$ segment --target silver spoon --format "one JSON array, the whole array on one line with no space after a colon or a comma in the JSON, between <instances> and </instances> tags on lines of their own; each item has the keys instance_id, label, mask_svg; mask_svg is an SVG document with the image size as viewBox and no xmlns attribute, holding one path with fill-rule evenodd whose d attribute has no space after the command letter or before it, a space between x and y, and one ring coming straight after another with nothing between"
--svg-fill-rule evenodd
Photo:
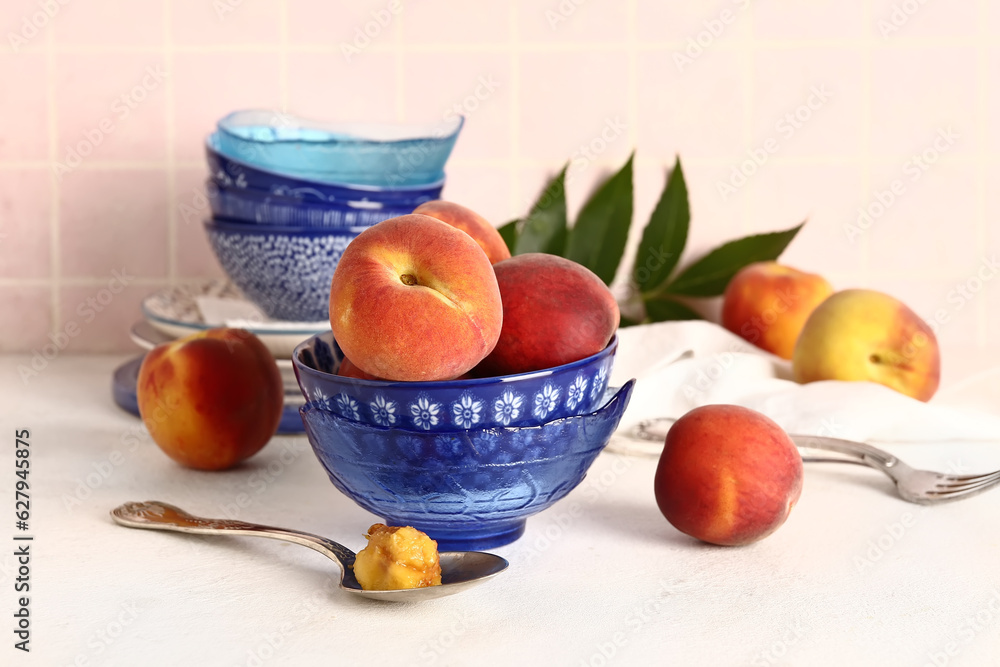
<instances>
[{"instance_id":1,"label":"silver spoon","mask_svg":"<svg viewBox=\"0 0 1000 667\"><path fill-rule=\"evenodd\" d=\"M439 557L442 573L442 585L402 590L363 590L355 578L353 567L356 554L349 549L331 540L308 533L232 520L202 518L193 516L177 507L159 501L127 502L112 510L111 515L115 522L126 527L165 530L196 534L242 534L286 541L308 547L321 553L339 564L341 571L340 587L344 590L360 596L389 601L420 601L442 597L463 591L504 571L510 565L504 558L486 552L440 552Z\"/></svg>"}]
</instances>

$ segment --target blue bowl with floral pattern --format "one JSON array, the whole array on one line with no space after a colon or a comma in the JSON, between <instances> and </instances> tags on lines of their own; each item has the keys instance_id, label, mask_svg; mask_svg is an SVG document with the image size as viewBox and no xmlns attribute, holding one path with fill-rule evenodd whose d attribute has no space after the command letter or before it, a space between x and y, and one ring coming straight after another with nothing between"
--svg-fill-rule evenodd
<instances>
[{"instance_id":1,"label":"blue bowl with floral pattern","mask_svg":"<svg viewBox=\"0 0 1000 667\"><path fill-rule=\"evenodd\" d=\"M330 331L310 337L296 347L292 354L293 368L306 400L341 417L367 425L433 432L517 426L533 426L556 419L586 414L596 409L603 400L617 347L617 336L600 352L582 360L543 370L499 377L429 382L404 382L356 379L336 375L344 355Z\"/></svg>"},{"instance_id":2,"label":"blue bowl with floral pattern","mask_svg":"<svg viewBox=\"0 0 1000 667\"><path fill-rule=\"evenodd\" d=\"M365 227L330 229L256 225L213 219L205 222L206 233L216 258L232 282L271 319L302 322L320 322L328 319L330 287L333 274L343 250Z\"/></svg>"},{"instance_id":3,"label":"blue bowl with floral pattern","mask_svg":"<svg viewBox=\"0 0 1000 667\"><path fill-rule=\"evenodd\" d=\"M609 398L602 390L599 408L589 413L547 421L533 426L482 428L437 433L428 431L374 426L347 419L315 402L299 408L312 449L336 487L363 508L384 519L388 525L410 525L428 534L442 550L483 550L509 544L523 535L526 518L547 508L579 485L594 460L607 444L627 407L635 381L631 380Z\"/></svg>"}]
</instances>

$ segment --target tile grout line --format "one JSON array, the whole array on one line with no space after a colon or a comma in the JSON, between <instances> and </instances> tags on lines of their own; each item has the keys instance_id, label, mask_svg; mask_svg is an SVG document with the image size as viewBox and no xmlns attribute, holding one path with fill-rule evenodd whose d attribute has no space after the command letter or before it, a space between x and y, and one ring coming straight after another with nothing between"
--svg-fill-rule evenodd
<instances>
[{"instance_id":1,"label":"tile grout line","mask_svg":"<svg viewBox=\"0 0 1000 667\"><path fill-rule=\"evenodd\" d=\"M637 34L638 30L637 21L637 0L629 0L627 6L628 45L627 56L628 60L627 91L628 116L629 120L628 137L633 151L637 151L638 143L638 116L639 112L638 97L638 63Z\"/></svg>"},{"instance_id":2,"label":"tile grout line","mask_svg":"<svg viewBox=\"0 0 1000 667\"><path fill-rule=\"evenodd\" d=\"M176 205L177 201L176 180L176 162L175 147L176 129L175 125L176 111L174 84L174 58L172 36L172 9L171 0L163 0L164 26L163 30L165 67L167 74L164 91L166 99L166 115L167 167L166 171L167 185L167 247L168 253L167 280L172 285L177 279L178 250Z\"/></svg>"},{"instance_id":3,"label":"tile grout line","mask_svg":"<svg viewBox=\"0 0 1000 667\"><path fill-rule=\"evenodd\" d=\"M280 0L279 6L279 95L281 108L283 113L289 113L289 46L288 7L288 0Z\"/></svg>"},{"instance_id":4,"label":"tile grout line","mask_svg":"<svg viewBox=\"0 0 1000 667\"><path fill-rule=\"evenodd\" d=\"M864 16L865 34L865 52L862 58L861 104L862 105L861 132L862 159L860 163L861 191L860 196L861 207L865 206L872 188L872 118L873 55L872 50L872 9L870 3L864 3L862 11ZM860 273L864 287L870 287L872 279L870 234L862 234L860 241Z\"/></svg>"},{"instance_id":5,"label":"tile grout line","mask_svg":"<svg viewBox=\"0 0 1000 667\"><path fill-rule=\"evenodd\" d=\"M516 218L521 215L519 208L520 202L519 144L521 131L520 125L521 117L519 106L521 94L519 44L519 36L517 27L518 15L516 3L509 3L508 19L509 39L508 43L511 87L510 97L511 111L510 115L509 158L508 177L510 186L509 193L509 213L511 218ZM499 223L504 225L506 220Z\"/></svg>"},{"instance_id":6,"label":"tile grout line","mask_svg":"<svg viewBox=\"0 0 1000 667\"><path fill-rule=\"evenodd\" d=\"M988 251L987 227L986 223L987 209L986 184L986 171L988 163L987 143L986 139L989 129L987 121L988 105L987 101L989 61L987 22L989 12L987 0L979 0L978 7L980 17L977 50L977 132L980 138L977 151L979 160L976 182L977 192L977 207L976 236L977 247L981 258L985 257ZM976 339L977 347L984 350L988 348L989 319L986 299L977 299L977 332Z\"/></svg>"},{"instance_id":7,"label":"tile grout line","mask_svg":"<svg viewBox=\"0 0 1000 667\"><path fill-rule=\"evenodd\" d=\"M744 144L741 155L745 155L745 151L749 150L754 141L753 132L755 68L757 47L753 6L746 8L749 35L747 39L748 45L745 50L745 56L742 60L744 67L743 71L744 89L743 139ZM750 207L749 197L745 196L740 198L738 228L741 236L746 236L748 223Z\"/></svg>"},{"instance_id":8,"label":"tile grout line","mask_svg":"<svg viewBox=\"0 0 1000 667\"><path fill-rule=\"evenodd\" d=\"M61 277L60 192L60 179L55 168L58 161L58 125L55 75L56 63L55 40L52 29L46 32L47 67L46 71L47 89L49 156L50 188L50 213L49 217L50 243L50 278L51 282L50 305L50 333L61 330L61 304L60 283Z\"/></svg>"},{"instance_id":9,"label":"tile grout line","mask_svg":"<svg viewBox=\"0 0 1000 667\"><path fill-rule=\"evenodd\" d=\"M393 26L394 47L395 85L395 106L396 122L402 122L405 118L405 101L404 68L403 29L403 23L405 19L405 4L403 10L398 14Z\"/></svg>"}]
</instances>

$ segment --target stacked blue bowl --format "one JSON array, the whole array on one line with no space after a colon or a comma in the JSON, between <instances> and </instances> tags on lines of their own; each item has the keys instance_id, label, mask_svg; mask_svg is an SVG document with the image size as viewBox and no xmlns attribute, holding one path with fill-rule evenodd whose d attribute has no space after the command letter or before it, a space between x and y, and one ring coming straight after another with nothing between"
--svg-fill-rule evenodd
<instances>
[{"instance_id":1,"label":"stacked blue bowl","mask_svg":"<svg viewBox=\"0 0 1000 667\"><path fill-rule=\"evenodd\" d=\"M206 141L205 148L210 174L206 188L213 217L204 224L215 255L233 283L271 319L304 322L327 320L330 282L340 256L347 244L365 229L381 221L409 213L420 204L439 198L444 184L444 167L464 121L458 116L434 125L350 124L330 125L270 111L239 111L224 117Z\"/></svg>"}]
</instances>

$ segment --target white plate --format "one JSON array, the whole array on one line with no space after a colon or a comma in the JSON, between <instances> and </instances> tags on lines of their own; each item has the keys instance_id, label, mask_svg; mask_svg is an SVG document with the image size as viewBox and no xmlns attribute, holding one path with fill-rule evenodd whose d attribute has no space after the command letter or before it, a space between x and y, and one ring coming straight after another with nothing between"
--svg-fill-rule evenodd
<instances>
[{"instance_id":1,"label":"white plate","mask_svg":"<svg viewBox=\"0 0 1000 667\"><path fill-rule=\"evenodd\" d=\"M130 330L130 337L132 341L145 350L150 350L161 344L169 342L175 339L154 327L151 323L145 320L140 320L133 324ZM289 402L288 394L301 398L301 393L294 372L293 365L290 358L277 358L276 363L280 371L286 394L286 403Z\"/></svg>"},{"instance_id":2,"label":"white plate","mask_svg":"<svg viewBox=\"0 0 1000 667\"><path fill-rule=\"evenodd\" d=\"M245 300L233 283L222 280L210 280L198 283L182 285L166 288L148 296L142 303L142 312L147 321L157 330L171 339L183 337L208 328L237 325L247 329L258 337L278 360L289 360L295 347L310 336L330 330L329 322L303 323L271 320L262 316L248 323L244 317L237 323L231 324L226 321L206 321L196 300L201 297L208 297L214 300L230 300L242 311L257 308Z\"/></svg>"}]
</instances>

